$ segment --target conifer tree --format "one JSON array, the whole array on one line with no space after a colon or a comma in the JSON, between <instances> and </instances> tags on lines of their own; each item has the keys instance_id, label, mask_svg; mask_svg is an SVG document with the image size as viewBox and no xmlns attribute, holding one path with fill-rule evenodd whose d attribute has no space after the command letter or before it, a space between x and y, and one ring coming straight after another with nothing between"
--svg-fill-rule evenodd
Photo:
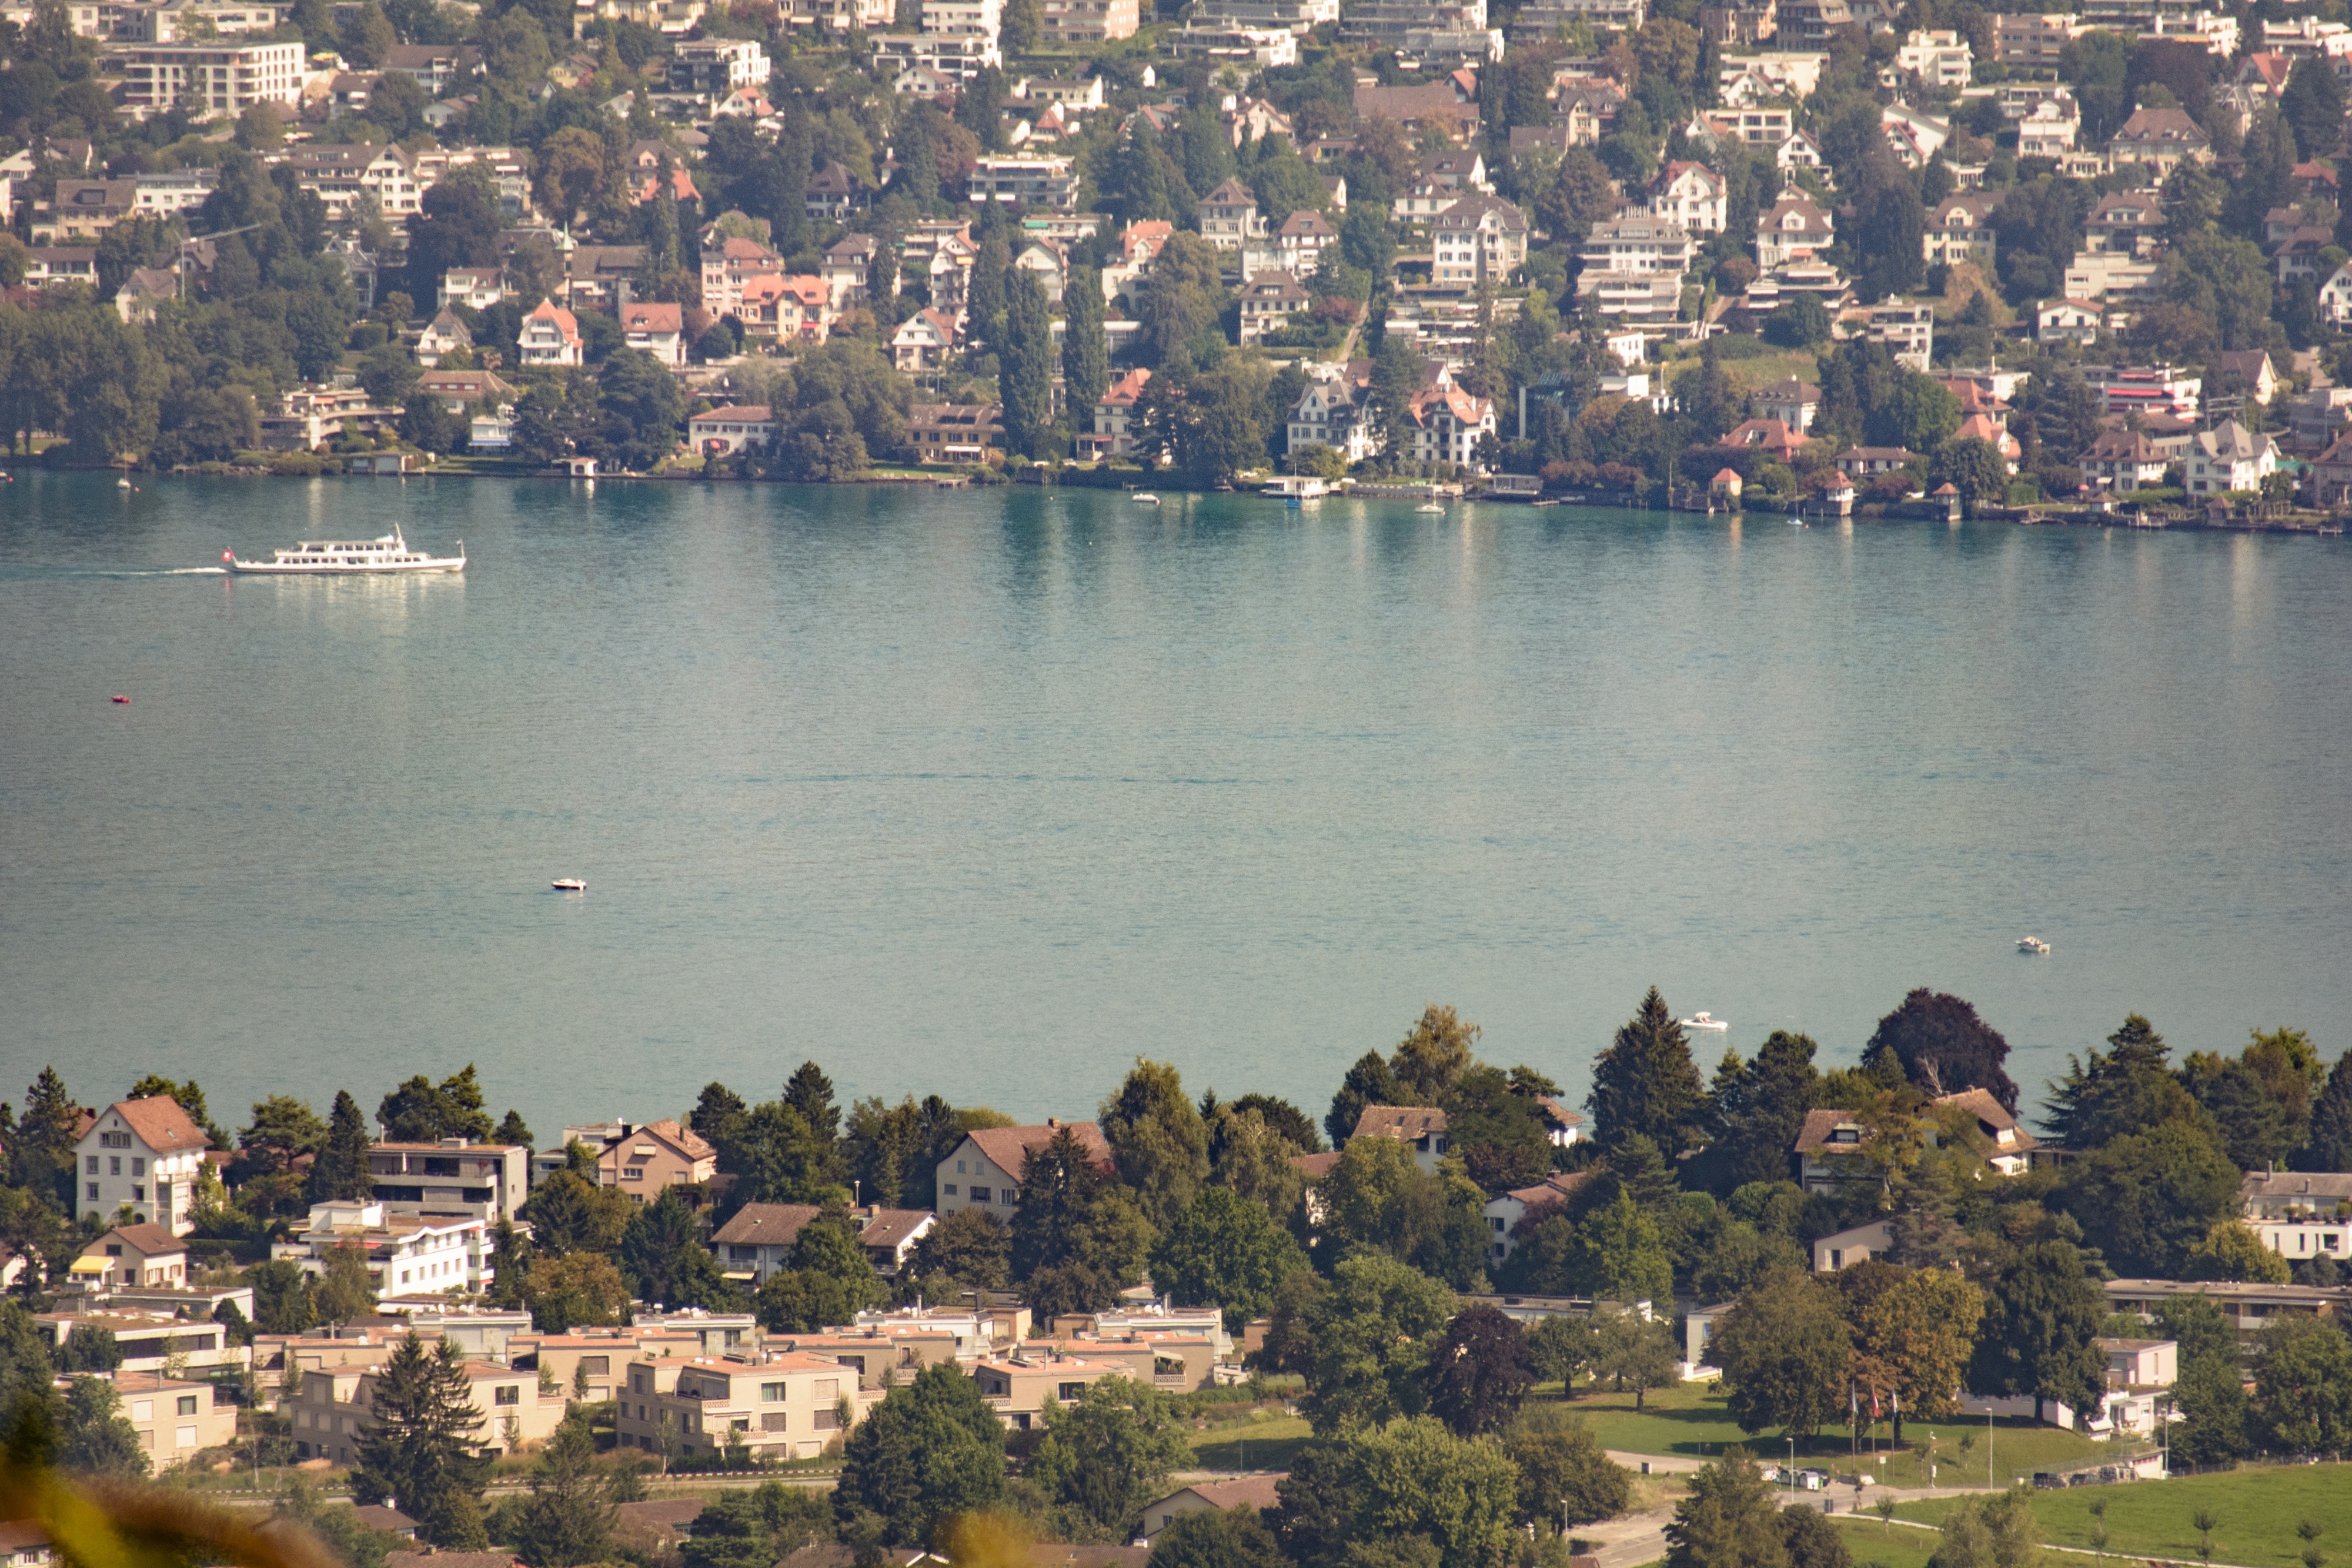
<instances>
[{"instance_id":1,"label":"conifer tree","mask_svg":"<svg viewBox=\"0 0 2352 1568\"><path fill-rule=\"evenodd\" d=\"M364 1197L373 1186L367 1169L367 1152L370 1143L367 1123L357 1103L347 1091L339 1091L331 1112L325 1144L319 1152L310 1172L309 1198L311 1202L345 1201Z\"/></svg>"},{"instance_id":2,"label":"conifer tree","mask_svg":"<svg viewBox=\"0 0 2352 1568\"><path fill-rule=\"evenodd\" d=\"M1000 351L1000 383L1007 448L1024 456L1037 458L1049 450L1052 399L1051 384L1054 350L1046 296L1035 275L1024 268L1013 268L1007 278L1004 340Z\"/></svg>"},{"instance_id":3,"label":"conifer tree","mask_svg":"<svg viewBox=\"0 0 2352 1568\"><path fill-rule=\"evenodd\" d=\"M800 1113L814 1138L826 1143L837 1142L840 1134L840 1114L831 1081L814 1061L804 1061L786 1082L783 1100Z\"/></svg>"},{"instance_id":4,"label":"conifer tree","mask_svg":"<svg viewBox=\"0 0 2352 1568\"><path fill-rule=\"evenodd\" d=\"M1099 272L1093 267L1073 265L1066 281L1064 304L1066 325L1062 354L1066 402L1073 427L1084 431L1108 384L1108 344L1104 328L1105 304Z\"/></svg>"},{"instance_id":5,"label":"conifer tree","mask_svg":"<svg viewBox=\"0 0 2352 1568\"><path fill-rule=\"evenodd\" d=\"M470 1402L470 1386L457 1346L445 1339L436 1350L411 1332L385 1361L373 1388L374 1423L359 1436L352 1488L353 1497L394 1500L396 1507L419 1521L421 1534L433 1544L455 1550L480 1550L488 1544L478 1503L489 1462L470 1451L484 1413Z\"/></svg>"},{"instance_id":6,"label":"conifer tree","mask_svg":"<svg viewBox=\"0 0 2352 1568\"><path fill-rule=\"evenodd\" d=\"M1703 1108L1704 1086L1682 1029L1654 986L1647 992L1635 1016L1618 1030L1613 1042L1595 1062L1593 1086L1585 1103L1599 1123L1599 1139L1612 1147L1636 1132L1649 1138L1663 1154L1681 1151Z\"/></svg>"},{"instance_id":7,"label":"conifer tree","mask_svg":"<svg viewBox=\"0 0 2352 1568\"><path fill-rule=\"evenodd\" d=\"M2314 1106L2308 1138L2295 1163L2303 1169L2313 1171L2352 1171L2352 1051L2347 1051L2333 1068Z\"/></svg>"},{"instance_id":8,"label":"conifer tree","mask_svg":"<svg viewBox=\"0 0 2352 1568\"><path fill-rule=\"evenodd\" d=\"M1369 1051L1349 1069L1326 1118L1325 1126L1335 1148L1342 1146L1353 1134L1366 1105L1391 1104L1402 1103L1404 1092L1387 1060L1377 1051Z\"/></svg>"},{"instance_id":9,"label":"conifer tree","mask_svg":"<svg viewBox=\"0 0 2352 1568\"><path fill-rule=\"evenodd\" d=\"M566 1416L533 1465L529 1480L530 1491L517 1511L512 1543L518 1554L535 1568L576 1568L580 1564L609 1561L615 1557L611 1533L616 1512L609 1481L595 1461L595 1444L584 1412L576 1410Z\"/></svg>"},{"instance_id":10,"label":"conifer tree","mask_svg":"<svg viewBox=\"0 0 2352 1568\"><path fill-rule=\"evenodd\" d=\"M1119 1175L1156 1228L1169 1225L1210 1176L1206 1125L1187 1094L1175 1067L1139 1059L1117 1092L1100 1105L1100 1127L1114 1154Z\"/></svg>"},{"instance_id":11,"label":"conifer tree","mask_svg":"<svg viewBox=\"0 0 2352 1568\"><path fill-rule=\"evenodd\" d=\"M45 1066L28 1089L26 1107L7 1142L12 1184L55 1200L68 1192L79 1112L54 1066Z\"/></svg>"}]
</instances>

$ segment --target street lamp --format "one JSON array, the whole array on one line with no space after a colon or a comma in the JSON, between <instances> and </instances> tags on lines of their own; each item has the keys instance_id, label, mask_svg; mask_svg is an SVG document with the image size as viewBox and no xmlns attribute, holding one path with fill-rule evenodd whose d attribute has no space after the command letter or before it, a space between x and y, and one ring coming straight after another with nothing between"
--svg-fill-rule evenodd
<instances>
[{"instance_id":1,"label":"street lamp","mask_svg":"<svg viewBox=\"0 0 2352 1568\"><path fill-rule=\"evenodd\" d=\"M1794 1446L1793 1435L1789 1435L1788 1439L1790 1457L1790 1463L1787 1479L1792 1494L1795 1490ZM1792 1495L1791 1501L1795 1500Z\"/></svg>"}]
</instances>

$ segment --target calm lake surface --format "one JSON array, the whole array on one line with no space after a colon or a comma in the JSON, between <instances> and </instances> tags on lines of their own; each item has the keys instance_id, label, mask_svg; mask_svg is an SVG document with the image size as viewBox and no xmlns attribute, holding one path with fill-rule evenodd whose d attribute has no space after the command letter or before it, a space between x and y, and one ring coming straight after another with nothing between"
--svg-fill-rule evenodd
<instances>
[{"instance_id":1,"label":"calm lake surface","mask_svg":"<svg viewBox=\"0 0 2352 1568\"><path fill-rule=\"evenodd\" d=\"M1733 1026L1697 1040L1702 1065L1781 1026L1807 1029L1842 1063L1912 985L1967 995L2017 1048L2011 1074L2033 1088L2137 1009L2180 1048L2236 1048L2251 1025L2303 1024L2331 1059L2352 1041L2352 553L2344 541L1900 523L1842 528L1491 505L1419 516L1409 504L1172 497L1156 511L1096 492L431 481L222 481L24 475L0 504L0 1095L54 1061L85 1102L118 1095L144 1070L200 1079L222 1124L266 1092L375 1101L400 1077L479 1063L494 1113L516 1104L545 1139L564 1121L677 1114L711 1078L761 1098L813 1055L847 1096L935 1092L1030 1118L1087 1114L1138 1053L1176 1061L1192 1087L1290 1095L1319 1117L1344 1067L1439 999L1485 1027L1483 1055L1541 1067L1582 1097L1591 1058L1650 985ZM187 571L299 539L380 534L438 550L462 538L472 563L461 580L279 581Z\"/></svg>"}]
</instances>

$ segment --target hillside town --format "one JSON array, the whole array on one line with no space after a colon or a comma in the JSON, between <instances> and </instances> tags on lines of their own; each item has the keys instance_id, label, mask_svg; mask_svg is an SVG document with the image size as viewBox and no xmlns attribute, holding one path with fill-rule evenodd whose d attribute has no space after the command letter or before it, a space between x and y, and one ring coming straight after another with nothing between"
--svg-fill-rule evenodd
<instances>
[{"instance_id":1,"label":"hillside town","mask_svg":"<svg viewBox=\"0 0 2352 1568\"><path fill-rule=\"evenodd\" d=\"M2299 1030L2255 1031L2237 1053L2172 1051L2135 1014L2027 1104L2002 1036L1961 998L1917 989L1883 1018L1853 1066L1818 1065L1814 1040L1782 1030L1703 1077L1691 1043L1712 1020L1677 1019L1655 990L1596 1055L1579 1106L1541 1069L1481 1061L1477 1028L1433 1005L1391 1050L1358 1060L1320 1116L1261 1092L1226 1099L1142 1058L1092 1115L1028 1124L936 1096L841 1103L814 1061L756 1102L714 1082L685 1112L533 1134L513 1110L494 1123L475 1070L395 1084L369 1117L348 1092L328 1110L272 1094L233 1135L214 1122L200 1084L150 1077L87 1105L49 1069L7 1116L0 1364L12 1456L46 1448L65 1480L233 1485L272 1530L306 1529L350 1568L632 1563L846 1563L856 1556L1151 1568L1226 1558L1310 1568L1382 1547L1430 1564L1568 1563L1585 1529L1685 1568L1790 1561L1724 1545L1727 1515L1803 1561L1846 1565L1865 1490L1931 1497L1936 1460L1963 1476L1960 1521L2011 1530L2025 1503L1977 1440L2020 1448L2036 1487L2166 1480L2269 1454L2339 1458L2352 1437L2352 1054L2326 1066ZM1648 1404L1747 1435L1649 1490L1670 1461L1627 1424ZM90 1548L34 1521L3 1525L21 1562L84 1561Z\"/></svg>"},{"instance_id":2,"label":"hillside town","mask_svg":"<svg viewBox=\"0 0 2352 1568\"><path fill-rule=\"evenodd\" d=\"M2338 186L2352 29L2325 7L2228 11L2155 0L2095 0L2068 14L1996 14L1966 0L1395 5L1391 0L575 0L478 5L411 0L40 0L6 8L0 86L0 344L11 446L58 465L362 473L546 471L830 480L896 474L1223 487L1239 480L1297 497L1350 483L1462 483L1494 496L1778 507L2165 503L2184 517L2335 512L2350 487L2352 272Z\"/></svg>"}]
</instances>

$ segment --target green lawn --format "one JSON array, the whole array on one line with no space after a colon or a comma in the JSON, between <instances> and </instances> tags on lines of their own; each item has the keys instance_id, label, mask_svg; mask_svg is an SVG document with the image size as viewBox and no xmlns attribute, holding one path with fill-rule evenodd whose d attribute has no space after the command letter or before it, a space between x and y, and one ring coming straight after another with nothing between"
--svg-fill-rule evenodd
<instances>
[{"instance_id":1,"label":"green lawn","mask_svg":"<svg viewBox=\"0 0 2352 1568\"><path fill-rule=\"evenodd\" d=\"M1988 1476L1986 1428L1979 1423L1915 1422L1906 1428L1906 1449L1878 1463L1866 1448L1858 1462L1846 1429L1830 1428L1797 1450L1800 1458L1844 1475L1865 1464L1874 1477L1899 1486L1927 1486L1932 1463L1941 1482L2009 1484L2044 1469L2065 1469L2110 1458L2114 1450L2082 1436L2023 1420L1997 1420L1990 1434L1992 1466ZM1652 1391L1638 1412L1633 1395L1581 1394L1565 1402L1565 1408L1580 1415L1605 1448L1633 1453L1715 1458L1733 1445L1745 1445L1760 1459L1770 1461L1787 1455L1786 1439L1774 1432L1745 1434L1732 1419L1716 1383L1690 1383ZM1881 1425L1876 1433L1883 1448L1887 1429ZM1971 1446L1964 1455L1958 1446L1964 1437Z\"/></svg>"},{"instance_id":2,"label":"green lawn","mask_svg":"<svg viewBox=\"0 0 2352 1568\"><path fill-rule=\"evenodd\" d=\"M2252 1469L2215 1475L2034 1493L2033 1507L2049 1544L2091 1548L2094 1501L2105 1501L2109 1553L2197 1560L2200 1536L2190 1520L2200 1509L2209 1510L2218 1521L2212 1538L2213 1561L2262 1568L2299 1568L2304 1544L2294 1531L2306 1519L2319 1522L2324 1531L2317 1544L2329 1557L2340 1560L2352 1549L2352 1468L2341 1464ZM1947 1500L1904 1506L1900 1517L1936 1520L1956 1504Z\"/></svg>"},{"instance_id":3,"label":"green lawn","mask_svg":"<svg viewBox=\"0 0 2352 1568\"><path fill-rule=\"evenodd\" d=\"M1285 1469L1311 1435L1310 1424L1303 1418L1283 1416L1276 1411L1261 1419L1223 1425L1190 1435L1197 1467L1205 1469L1228 1470Z\"/></svg>"},{"instance_id":4,"label":"green lawn","mask_svg":"<svg viewBox=\"0 0 2352 1568\"><path fill-rule=\"evenodd\" d=\"M1854 1517L1832 1516L1857 1568L1923 1568L1942 1540L1937 1532L1887 1524L1871 1516Z\"/></svg>"}]
</instances>

